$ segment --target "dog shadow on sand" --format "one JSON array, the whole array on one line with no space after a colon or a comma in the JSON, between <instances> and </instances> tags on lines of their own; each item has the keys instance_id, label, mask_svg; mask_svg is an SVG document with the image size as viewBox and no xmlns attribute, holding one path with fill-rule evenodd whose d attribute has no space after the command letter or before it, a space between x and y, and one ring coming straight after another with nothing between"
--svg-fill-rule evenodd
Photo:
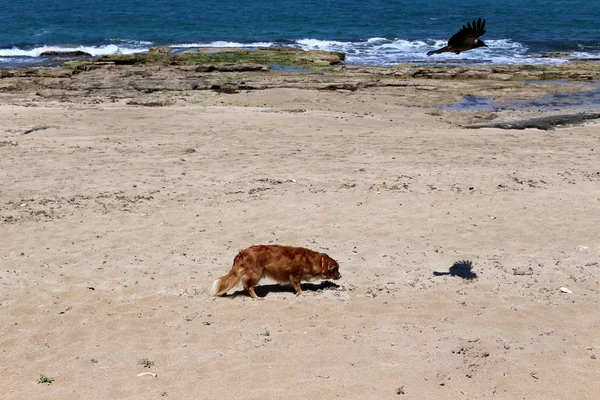
<instances>
[{"instance_id":1,"label":"dog shadow on sand","mask_svg":"<svg viewBox=\"0 0 600 400\"><path fill-rule=\"evenodd\" d=\"M270 293L288 293L295 294L294 288L290 285L284 284L268 284L264 285L255 286L255 293L259 298L263 298ZM340 287L338 284L330 281L323 281L319 283L302 283L301 288L303 292L316 292L321 290L336 289ZM244 290L239 290L226 297L248 296Z\"/></svg>"},{"instance_id":2,"label":"dog shadow on sand","mask_svg":"<svg viewBox=\"0 0 600 400\"><path fill-rule=\"evenodd\" d=\"M473 264L472 261L466 260L458 260L449 268L448 272L442 272L434 271L433 274L435 276L443 276L447 275L452 276L457 276L464 279L474 279L478 277L476 273L472 271Z\"/></svg>"}]
</instances>

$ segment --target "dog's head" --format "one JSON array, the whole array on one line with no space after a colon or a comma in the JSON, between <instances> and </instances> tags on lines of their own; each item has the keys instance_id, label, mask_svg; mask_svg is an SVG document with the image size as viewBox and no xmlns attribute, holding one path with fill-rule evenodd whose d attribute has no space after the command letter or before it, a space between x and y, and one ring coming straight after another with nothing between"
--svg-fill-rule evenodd
<instances>
[{"instance_id":1,"label":"dog's head","mask_svg":"<svg viewBox=\"0 0 600 400\"><path fill-rule=\"evenodd\" d=\"M341 278L341 274L339 272L339 266L338 262L326 254L322 254L324 267L324 271L322 274L324 278L329 279L337 280Z\"/></svg>"}]
</instances>

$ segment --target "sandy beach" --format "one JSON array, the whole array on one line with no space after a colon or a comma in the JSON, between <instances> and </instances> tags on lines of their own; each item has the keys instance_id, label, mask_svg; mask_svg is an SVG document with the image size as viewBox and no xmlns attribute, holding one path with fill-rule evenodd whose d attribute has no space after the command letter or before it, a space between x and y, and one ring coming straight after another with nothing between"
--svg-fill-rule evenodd
<instances>
[{"instance_id":1,"label":"sandy beach","mask_svg":"<svg viewBox=\"0 0 600 400\"><path fill-rule=\"evenodd\" d=\"M550 129L464 129L466 125L547 116L568 111L452 111L442 108L466 96L483 96L497 100L542 98L546 94L596 90L582 84L558 82L533 84L502 68L458 79L418 72L412 65L410 76L386 70L342 68L333 74L201 75L193 87L184 68L167 68L126 67L39 79L19 73L2 75L0 86L0 397L4 399L476 399L596 399L600 390L600 127L593 121ZM238 288L228 297L209 297L211 282L228 271L237 251L251 245L270 243L301 246L328 253L339 262L342 279L332 284L304 283L305 294L296 297L291 287L263 280L256 291L262 299L253 301ZM150 88L149 79L159 76L163 86ZM214 84L218 81L234 85L230 90ZM128 82L125 90L114 82Z\"/></svg>"}]
</instances>

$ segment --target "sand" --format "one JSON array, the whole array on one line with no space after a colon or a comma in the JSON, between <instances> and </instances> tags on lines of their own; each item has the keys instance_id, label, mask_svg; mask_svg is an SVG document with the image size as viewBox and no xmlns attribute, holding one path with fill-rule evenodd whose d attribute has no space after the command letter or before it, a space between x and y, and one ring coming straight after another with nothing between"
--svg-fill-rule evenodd
<instances>
[{"instance_id":1,"label":"sand","mask_svg":"<svg viewBox=\"0 0 600 400\"><path fill-rule=\"evenodd\" d=\"M279 88L229 94L204 91L191 101L179 99L162 107L144 107L121 100L95 102L41 101L32 92L2 100L0 109L0 397L4 399L410 399L596 399L600 390L600 137L595 123L550 130L462 129L460 123L477 121L482 115L405 106L404 87L327 91ZM339 261L342 278L335 285L308 283L302 296L295 296L291 288L264 280L256 291L263 298L253 302L239 288L226 298L209 297L211 282L228 270L238 249L268 243L302 246L327 253ZM454 264L472 266L470 280L449 272ZM434 104L436 90L423 91ZM505 112L504 117L519 116L519 112ZM54 381L39 384L41 375Z\"/></svg>"}]
</instances>

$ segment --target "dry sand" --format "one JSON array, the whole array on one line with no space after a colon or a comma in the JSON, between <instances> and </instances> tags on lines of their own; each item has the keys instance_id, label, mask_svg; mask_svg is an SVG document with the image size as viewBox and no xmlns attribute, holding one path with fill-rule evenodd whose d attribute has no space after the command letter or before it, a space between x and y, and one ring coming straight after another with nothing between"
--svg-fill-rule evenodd
<instances>
[{"instance_id":1,"label":"dry sand","mask_svg":"<svg viewBox=\"0 0 600 400\"><path fill-rule=\"evenodd\" d=\"M477 119L477 115L401 106L404 87L327 92L286 88L231 94L204 92L198 99L155 108L129 105L124 101L90 104L49 101L31 106L4 101L0 106L0 393L1 399L483 399L597 399L600 392L600 139L598 124L546 130L461 129L456 122ZM208 296L212 281L227 271L238 249L265 242L301 246L328 253L340 262L343 278L333 287L313 282L300 297L265 280L256 292L265 297L255 302L241 293L220 299ZM453 263L471 264L475 279L465 279L448 273ZM55 380L50 384L38 384L41 373Z\"/></svg>"}]
</instances>

